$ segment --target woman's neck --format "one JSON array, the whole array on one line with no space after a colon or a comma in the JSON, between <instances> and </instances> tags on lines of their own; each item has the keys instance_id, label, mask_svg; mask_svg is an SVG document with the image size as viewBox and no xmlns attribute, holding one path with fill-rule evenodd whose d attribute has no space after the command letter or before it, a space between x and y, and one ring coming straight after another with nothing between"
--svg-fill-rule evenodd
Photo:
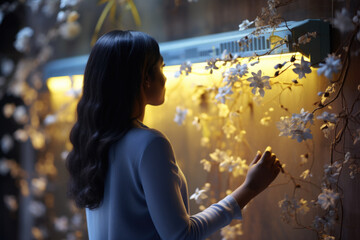
<instances>
[{"instance_id":1,"label":"woman's neck","mask_svg":"<svg viewBox=\"0 0 360 240\"><path fill-rule=\"evenodd\" d=\"M136 102L134 105L133 113L132 114L132 118L135 119L140 120L138 121L143 122L144 117L145 113L145 107L146 105L144 104L140 104Z\"/></svg>"}]
</instances>

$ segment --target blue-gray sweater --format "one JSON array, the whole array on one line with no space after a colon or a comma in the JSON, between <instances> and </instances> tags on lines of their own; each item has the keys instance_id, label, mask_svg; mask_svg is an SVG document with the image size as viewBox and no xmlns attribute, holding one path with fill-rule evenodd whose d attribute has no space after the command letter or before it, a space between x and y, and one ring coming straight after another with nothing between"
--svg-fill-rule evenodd
<instances>
[{"instance_id":1,"label":"blue-gray sweater","mask_svg":"<svg viewBox=\"0 0 360 240\"><path fill-rule=\"evenodd\" d=\"M120 140L110 148L109 157L109 168L105 185L104 198L99 208L92 210L86 209L88 231L90 240L122 239L137 240L145 240L162 239L166 240L203 239L217 230L229 224L234 218L241 219L241 211L234 198L230 195L196 215L189 216L188 192L186 180L175 159L172 147L167 138L160 132L142 125L132 129Z\"/></svg>"}]
</instances>

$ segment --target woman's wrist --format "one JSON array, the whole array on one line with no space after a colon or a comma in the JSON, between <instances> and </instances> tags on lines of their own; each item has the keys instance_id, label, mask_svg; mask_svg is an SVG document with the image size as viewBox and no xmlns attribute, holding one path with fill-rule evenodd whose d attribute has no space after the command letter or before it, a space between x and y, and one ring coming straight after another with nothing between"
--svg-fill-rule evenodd
<instances>
[{"instance_id":1,"label":"woman's wrist","mask_svg":"<svg viewBox=\"0 0 360 240\"><path fill-rule=\"evenodd\" d=\"M243 184L240 186L234 191L231 194L237 202L240 208L243 209L250 200L256 196L259 193L253 190L245 184Z\"/></svg>"}]
</instances>

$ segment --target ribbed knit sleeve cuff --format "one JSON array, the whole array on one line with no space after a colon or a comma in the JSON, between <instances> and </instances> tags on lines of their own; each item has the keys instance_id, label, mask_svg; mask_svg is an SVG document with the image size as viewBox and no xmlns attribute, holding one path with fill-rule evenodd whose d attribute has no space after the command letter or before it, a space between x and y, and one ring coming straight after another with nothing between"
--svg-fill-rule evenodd
<instances>
[{"instance_id":1,"label":"ribbed knit sleeve cuff","mask_svg":"<svg viewBox=\"0 0 360 240\"><path fill-rule=\"evenodd\" d=\"M233 218L235 219L242 220L242 214L241 209L236 201L233 196L229 195L220 201L220 202L225 205L231 210L233 214Z\"/></svg>"}]
</instances>

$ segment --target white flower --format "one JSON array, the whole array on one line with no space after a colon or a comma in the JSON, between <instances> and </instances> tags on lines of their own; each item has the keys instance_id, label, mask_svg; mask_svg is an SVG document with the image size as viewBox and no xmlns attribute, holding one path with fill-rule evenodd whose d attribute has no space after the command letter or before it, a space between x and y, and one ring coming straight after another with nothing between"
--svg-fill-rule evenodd
<instances>
[{"instance_id":1,"label":"white flower","mask_svg":"<svg viewBox=\"0 0 360 240\"><path fill-rule=\"evenodd\" d=\"M237 224L232 226L233 225L228 225L222 228L221 231L222 240L234 240L238 239L238 236L243 235L242 226L242 224L240 223Z\"/></svg>"},{"instance_id":2,"label":"white flower","mask_svg":"<svg viewBox=\"0 0 360 240\"><path fill-rule=\"evenodd\" d=\"M330 122L326 122L319 128L321 129L323 133L325 138L329 138L330 135L332 130L335 128L335 124L334 124Z\"/></svg>"},{"instance_id":3,"label":"white flower","mask_svg":"<svg viewBox=\"0 0 360 240\"><path fill-rule=\"evenodd\" d=\"M174 118L174 122L175 122L179 125L183 125L187 114L188 113L188 109L185 109L178 106L177 108L176 106L176 113Z\"/></svg>"},{"instance_id":4,"label":"white flower","mask_svg":"<svg viewBox=\"0 0 360 240\"><path fill-rule=\"evenodd\" d=\"M2 75L6 76L6 77L10 75L12 72L14 68L14 62L10 59L6 58L2 60L1 65L1 71Z\"/></svg>"},{"instance_id":5,"label":"white flower","mask_svg":"<svg viewBox=\"0 0 360 240\"><path fill-rule=\"evenodd\" d=\"M329 113L325 111L322 114L316 118L319 119L320 119L326 122L335 123L336 123L337 119L337 115L333 113Z\"/></svg>"},{"instance_id":6,"label":"white flower","mask_svg":"<svg viewBox=\"0 0 360 240\"><path fill-rule=\"evenodd\" d=\"M324 167L324 180L329 184L335 183L338 181L338 177L342 168L342 166L339 162L335 161L332 165L325 164Z\"/></svg>"},{"instance_id":7,"label":"white flower","mask_svg":"<svg viewBox=\"0 0 360 240\"><path fill-rule=\"evenodd\" d=\"M300 207L296 199L290 199L287 194L285 194L285 198L279 201L278 204L279 208L281 208L281 214L282 220L288 223L295 215L296 210Z\"/></svg>"},{"instance_id":8,"label":"white flower","mask_svg":"<svg viewBox=\"0 0 360 240\"><path fill-rule=\"evenodd\" d=\"M242 160L240 157L234 158L233 156L229 157L227 156L223 159L224 160L220 162L219 167L220 172L224 172L225 170L229 172L233 172L238 166L241 168L237 169L238 171L237 176L240 175L245 175L246 170L248 169L248 165L246 164L246 160Z\"/></svg>"},{"instance_id":9,"label":"white flower","mask_svg":"<svg viewBox=\"0 0 360 240\"><path fill-rule=\"evenodd\" d=\"M227 85L234 85L235 81L236 82L242 77L248 73L248 68L247 64L237 64L235 68L230 68L225 71L224 76L223 82L226 82Z\"/></svg>"},{"instance_id":10,"label":"white flower","mask_svg":"<svg viewBox=\"0 0 360 240\"><path fill-rule=\"evenodd\" d=\"M40 217L44 215L46 211L46 208L44 204L38 201L31 201L31 202L28 207L29 211L32 215L36 217Z\"/></svg>"},{"instance_id":11,"label":"white flower","mask_svg":"<svg viewBox=\"0 0 360 240\"><path fill-rule=\"evenodd\" d=\"M222 151L218 149L215 149L215 152L209 154L210 158L214 161L219 163L226 159L227 157L228 159L228 156L225 151Z\"/></svg>"},{"instance_id":12,"label":"white flower","mask_svg":"<svg viewBox=\"0 0 360 240\"><path fill-rule=\"evenodd\" d=\"M245 159L240 159L242 158L238 157L234 160L233 165L233 167L232 172L234 177L243 176L245 176L247 172L248 168L248 166Z\"/></svg>"},{"instance_id":13,"label":"white flower","mask_svg":"<svg viewBox=\"0 0 360 240\"><path fill-rule=\"evenodd\" d=\"M6 103L3 107L3 113L6 118L10 118L13 114L16 108L16 105L12 103Z\"/></svg>"},{"instance_id":14,"label":"white flower","mask_svg":"<svg viewBox=\"0 0 360 240\"><path fill-rule=\"evenodd\" d=\"M66 232L68 229L68 218L64 216L57 218L55 218L54 222L55 228L56 230L62 232Z\"/></svg>"},{"instance_id":15,"label":"white flower","mask_svg":"<svg viewBox=\"0 0 360 240\"><path fill-rule=\"evenodd\" d=\"M14 138L18 141L20 141L25 142L28 138L29 137L27 131L23 129L17 129L13 134Z\"/></svg>"},{"instance_id":16,"label":"white flower","mask_svg":"<svg viewBox=\"0 0 360 240\"><path fill-rule=\"evenodd\" d=\"M310 129L306 127L306 126L309 121L312 125L313 119L312 121L313 116L312 114L307 112L302 109L300 114L293 114L292 118L287 117L289 116L281 117L279 122L276 125L280 132L279 136L287 136L292 138L293 139L297 139L298 142L304 141L307 139L312 139L312 135Z\"/></svg>"},{"instance_id":17,"label":"white flower","mask_svg":"<svg viewBox=\"0 0 360 240\"><path fill-rule=\"evenodd\" d=\"M331 56L330 53L326 59L325 58L325 63L321 63L319 64L320 68L317 71L318 75L320 75L324 74L324 76L331 80L333 78L333 74L336 73L338 73L342 66L341 61L341 59L333 54Z\"/></svg>"},{"instance_id":18,"label":"white flower","mask_svg":"<svg viewBox=\"0 0 360 240\"><path fill-rule=\"evenodd\" d=\"M227 121L227 123L222 127L224 128L222 128L226 136L226 138L230 138L230 137L236 130L236 128L231 121Z\"/></svg>"},{"instance_id":19,"label":"white flower","mask_svg":"<svg viewBox=\"0 0 360 240\"><path fill-rule=\"evenodd\" d=\"M303 56L302 56L300 64L296 63L294 64L295 68L293 70L295 73L299 75L299 79L304 78L302 77L306 78L305 74L308 74L312 72L312 71L310 67L310 62L306 61Z\"/></svg>"},{"instance_id":20,"label":"white flower","mask_svg":"<svg viewBox=\"0 0 360 240\"><path fill-rule=\"evenodd\" d=\"M223 117L224 118L228 117L228 115L230 111L227 105L225 104L218 104L217 107L218 105L219 113L219 117Z\"/></svg>"},{"instance_id":21,"label":"white flower","mask_svg":"<svg viewBox=\"0 0 360 240\"><path fill-rule=\"evenodd\" d=\"M334 192L333 190L324 188L323 190L322 188L322 193L318 195L318 199L317 203L320 204L321 208L322 208L325 210L326 210L330 207L336 208L335 207L337 199L339 199L339 193Z\"/></svg>"},{"instance_id":22,"label":"white flower","mask_svg":"<svg viewBox=\"0 0 360 240\"><path fill-rule=\"evenodd\" d=\"M270 76L262 76L262 71L260 70L259 69L258 73L252 72L253 77L248 78L247 81L251 82L249 87L253 87L252 92L255 95L257 91L259 92L262 97L264 97L265 91L264 93L264 88L271 89L271 87L269 81Z\"/></svg>"},{"instance_id":23,"label":"white flower","mask_svg":"<svg viewBox=\"0 0 360 240\"><path fill-rule=\"evenodd\" d=\"M350 152L346 152L345 156L344 157L344 164L348 162L349 162L349 161L351 158L351 153Z\"/></svg>"},{"instance_id":24,"label":"white flower","mask_svg":"<svg viewBox=\"0 0 360 240\"><path fill-rule=\"evenodd\" d=\"M298 211L302 214L306 214L310 210L307 204L307 201L302 198L301 198L298 203L299 207Z\"/></svg>"},{"instance_id":25,"label":"white flower","mask_svg":"<svg viewBox=\"0 0 360 240\"><path fill-rule=\"evenodd\" d=\"M5 134L1 139L1 148L2 150L5 154L9 152L12 148L14 144L14 142L11 136L7 134Z\"/></svg>"},{"instance_id":26,"label":"white flower","mask_svg":"<svg viewBox=\"0 0 360 240\"><path fill-rule=\"evenodd\" d=\"M16 122L20 124L24 124L28 121L28 117L26 111L26 107L22 105L21 105L17 107L16 107L14 111L13 116Z\"/></svg>"},{"instance_id":27,"label":"white flower","mask_svg":"<svg viewBox=\"0 0 360 240\"><path fill-rule=\"evenodd\" d=\"M208 60L207 61L207 66L205 66L206 71L208 69L210 69L210 74L214 73L213 72L213 68L215 70L219 68L216 66L216 64L217 60L213 58Z\"/></svg>"},{"instance_id":28,"label":"white flower","mask_svg":"<svg viewBox=\"0 0 360 240\"><path fill-rule=\"evenodd\" d=\"M197 204L201 204L203 200L207 198L208 196L205 194L206 190L202 189L204 190L199 190L199 188L196 188L195 193L190 196L190 199L194 199L195 200Z\"/></svg>"},{"instance_id":29,"label":"white flower","mask_svg":"<svg viewBox=\"0 0 360 240\"><path fill-rule=\"evenodd\" d=\"M354 29L354 25L352 21L346 8L342 8L341 12L337 11L335 13L335 18L333 21L333 23L334 27L338 28L343 33L351 31Z\"/></svg>"},{"instance_id":30,"label":"white flower","mask_svg":"<svg viewBox=\"0 0 360 240\"><path fill-rule=\"evenodd\" d=\"M177 78L178 77L179 77L184 71L186 76L187 75L192 72L192 65L191 61L186 61L182 63L180 67L180 70L176 72L174 76Z\"/></svg>"},{"instance_id":31,"label":"white flower","mask_svg":"<svg viewBox=\"0 0 360 240\"><path fill-rule=\"evenodd\" d=\"M30 38L33 36L34 32L30 27L26 27L22 29L17 33L16 38L14 45L15 48L20 52L25 52L29 51L30 47Z\"/></svg>"},{"instance_id":32,"label":"white flower","mask_svg":"<svg viewBox=\"0 0 360 240\"><path fill-rule=\"evenodd\" d=\"M238 142L243 142L244 138L244 136L246 133L246 131L244 130L242 130L238 133L240 134L238 134L233 138Z\"/></svg>"},{"instance_id":33,"label":"white flower","mask_svg":"<svg viewBox=\"0 0 360 240\"><path fill-rule=\"evenodd\" d=\"M9 210L14 211L18 209L18 205L16 197L12 195L5 195L4 198L4 202L6 206Z\"/></svg>"},{"instance_id":34,"label":"white flower","mask_svg":"<svg viewBox=\"0 0 360 240\"><path fill-rule=\"evenodd\" d=\"M50 125L56 122L57 120L57 116L55 115L50 114L46 116L43 123L44 123L45 126Z\"/></svg>"},{"instance_id":35,"label":"white flower","mask_svg":"<svg viewBox=\"0 0 360 240\"><path fill-rule=\"evenodd\" d=\"M3 159L0 159L0 175L3 175L4 176L10 172L10 167L7 160Z\"/></svg>"},{"instance_id":36,"label":"white flower","mask_svg":"<svg viewBox=\"0 0 360 240\"><path fill-rule=\"evenodd\" d=\"M299 176L304 179L305 179L309 177L312 177L312 174L311 174L309 169L306 170Z\"/></svg>"},{"instance_id":37,"label":"white flower","mask_svg":"<svg viewBox=\"0 0 360 240\"><path fill-rule=\"evenodd\" d=\"M229 99L228 95L232 95L233 94L232 87L231 85L227 85L223 87L219 87L218 89L218 93L215 97L216 100L224 104L227 98L228 99Z\"/></svg>"},{"instance_id":38,"label":"white flower","mask_svg":"<svg viewBox=\"0 0 360 240\"><path fill-rule=\"evenodd\" d=\"M243 20L243 21L239 26L239 31L241 31L247 29L250 25L254 23L254 21L249 22L251 21L248 20L247 19Z\"/></svg>"},{"instance_id":39,"label":"white flower","mask_svg":"<svg viewBox=\"0 0 360 240\"><path fill-rule=\"evenodd\" d=\"M211 162L205 159L203 159L199 162L204 165L203 166L203 167L205 171L210 172L211 170Z\"/></svg>"},{"instance_id":40,"label":"white flower","mask_svg":"<svg viewBox=\"0 0 360 240\"><path fill-rule=\"evenodd\" d=\"M59 28L59 33L63 38L68 40L71 39L75 38L80 32L81 31L81 27L79 23L75 21L76 22L66 22L61 24Z\"/></svg>"},{"instance_id":41,"label":"white flower","mask_svg":"<svg viewBox=\"0 0 360 240\"><path fill-rule=\"evenodd\" d=\"M305 111L303 107L300 112L300 114L292 114L292 118L294 119L298 119L302 121L305 125L306 124L309 122L311 124L313 124L313 114L308 112L309 111Z\"/></svg>"},{"instance_id":42,"label":"white flower","mask_svg":"<svg viewBox=\"0 0 360 240\"><path fill-rule=\"evenodd\" d=\"M61 0L60 4L60 8L71 7L75 6L82 0Z\"/></svg>"},{"instance_id":43,"label":"white flower","mask_svg":"<svg viewBox=\"0 0 360 240\"><path fill-rule=\"evenodd\" d=\"M46 189L47 183L47 179L44 177L41 177L37 178L33 178L31 182L32 189L34 192L34 194L39 196L43 194Z\"/></svg>"},{"instance_id":44,"label":"white flower","mask_svg":"<svg viewBox=\"0 0 360 240\"><path fill-rule=\"evenodd\" d=\"M57 15L57 22L62 22L66 20L67 19L68 11L59 11Z\"/></svg>"}]
</instances>

